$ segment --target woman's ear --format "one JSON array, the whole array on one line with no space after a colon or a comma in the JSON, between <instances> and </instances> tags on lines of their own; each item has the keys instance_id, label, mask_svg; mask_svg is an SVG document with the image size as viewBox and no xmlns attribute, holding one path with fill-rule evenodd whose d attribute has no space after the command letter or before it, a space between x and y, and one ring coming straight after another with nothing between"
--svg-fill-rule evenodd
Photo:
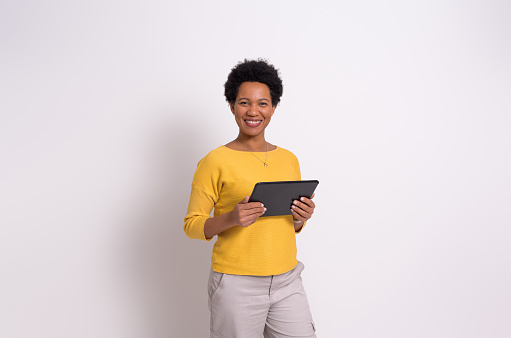
<instances>
[{"instance_id":1,"label":"woman's ear","mask_svg":"<svg viewBox=\"0 0 511 338\"><path fill-rule=\"evenodd\" d=\"M234 102L230 102L229 104L231 112L234 114Z\"/></svg>"},{"instance_id":2,"label":"woman's ear","mask_svg":"<svg viewBox=\"0 0 511 338\"><path fill-rule=\"evenodd\" d=\"M271 115L272 117L275 111L276 107L274 104L272 107L272 111Z\"/></svg>"}]
</instances>

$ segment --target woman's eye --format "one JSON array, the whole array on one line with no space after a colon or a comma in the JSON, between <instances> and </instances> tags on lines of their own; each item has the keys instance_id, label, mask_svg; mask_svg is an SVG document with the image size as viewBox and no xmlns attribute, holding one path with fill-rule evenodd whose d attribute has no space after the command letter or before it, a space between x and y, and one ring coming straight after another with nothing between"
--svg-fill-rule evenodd
<instances>
[{"instance_id":1,"label":"woman's eye","mask_svg":"<svg viewBox=\"0 0 511 338\"><path fill-rule=\"evenodd\" d=\"M267 106L267 103L265 102L261 102L260 105L265 106Z\"/></svg>"},{"instance_id":2,"label":"woman's eye","mask_svg":"<svg viewBox=\"0 0 511 338\"><path fill-rule=\"evenodd\" d=\"M245 105L249 103L243 101L239 103L241 104L239 105Z\"/></svg>"}]
</instances>

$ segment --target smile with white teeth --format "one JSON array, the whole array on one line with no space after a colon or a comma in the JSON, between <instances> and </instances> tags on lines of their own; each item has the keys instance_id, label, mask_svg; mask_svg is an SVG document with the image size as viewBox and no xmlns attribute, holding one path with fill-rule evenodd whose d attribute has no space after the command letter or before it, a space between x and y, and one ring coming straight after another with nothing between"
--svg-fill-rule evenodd
<instances>
[{"instance_id":1,"label":"smile with white teeth","mask_svg":"<svg viewBox=\"0 0 511 338\"><path fill-rule=\"evenodd\" d=\"M252 125L257 125L261 123L263 121L261 120L244 120L247 124Z\"/></svg>"}]
</instances>

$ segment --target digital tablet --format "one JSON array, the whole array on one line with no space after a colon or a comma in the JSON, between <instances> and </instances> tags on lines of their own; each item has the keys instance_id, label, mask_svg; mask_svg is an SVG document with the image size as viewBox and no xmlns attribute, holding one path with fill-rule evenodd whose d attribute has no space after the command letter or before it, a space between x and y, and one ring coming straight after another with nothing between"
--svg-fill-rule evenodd
<instances>
[{"instance_id":1,"label":"digital tablet","mask_svg":"<svg viewBox=\"0 0 511 338\"><path fill-rule=\"evenodd\" d=\"M299 200L300 197L305 197L310 198L319 183L319 180L304 180L300 181L287 181L265 182L260 182L255 184L253 191L248 202L259 202L263 203L267 210L261 217L287 215L292 215L291 208L294 200Z\"/></svg>"}]
</instances>

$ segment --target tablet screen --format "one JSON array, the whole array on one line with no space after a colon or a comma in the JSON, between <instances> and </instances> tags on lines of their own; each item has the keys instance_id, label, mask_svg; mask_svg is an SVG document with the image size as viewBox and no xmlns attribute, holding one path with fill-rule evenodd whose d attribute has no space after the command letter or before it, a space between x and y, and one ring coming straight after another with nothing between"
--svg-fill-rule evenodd
<instances>
[{"instance_id":1,"label":"tablet screen","mask_svg":"<svg viewBox=\"0 0 511 338\"><path fill-rule=\"evenodd\" d=\"M310 198L319 183L319 180L305 180L301 181L288 181L266 182L260 182L256 184L250 197L249 202L259 202L263 203L267 210L261 217L287 215L292 215L291 211L291 207L294 200L297 200L301 197L305 197Z\"/></svg>"}]
</instances>

